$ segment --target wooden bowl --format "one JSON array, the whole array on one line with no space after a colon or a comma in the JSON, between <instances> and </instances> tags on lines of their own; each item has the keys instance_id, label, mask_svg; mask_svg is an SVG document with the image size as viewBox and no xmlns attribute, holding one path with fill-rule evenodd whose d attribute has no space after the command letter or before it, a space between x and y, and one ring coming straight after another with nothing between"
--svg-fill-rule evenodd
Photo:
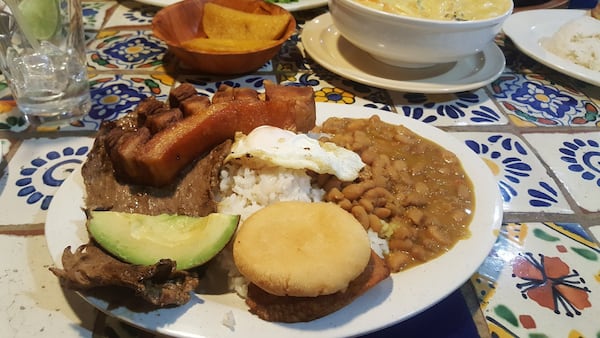
<instances>
[{"instance_id":1,"label":"wooden bowl","mask_svg":"<svg viewBox=\"0 0 600 338\"><path fill-rule=\"evenodd\" d=\"M160 10L153 19L152 24L153 34L166 43L172 53L176 56L191 69L207 73L225 75L241 74L251 72L259 68L276 55L285 41L295 32L296 26L295 18L286 10L279 6L259 0L185 0L168 6ZM276 44L265 48L249 52L213 52L193 50L182 47L181 42L200 37L206 37L202 26L204 4L211 2L234 9L252 13L275 15L285 14L289 16L288 26L282 36L278 39Z\"/></svg>"}]
</instances>

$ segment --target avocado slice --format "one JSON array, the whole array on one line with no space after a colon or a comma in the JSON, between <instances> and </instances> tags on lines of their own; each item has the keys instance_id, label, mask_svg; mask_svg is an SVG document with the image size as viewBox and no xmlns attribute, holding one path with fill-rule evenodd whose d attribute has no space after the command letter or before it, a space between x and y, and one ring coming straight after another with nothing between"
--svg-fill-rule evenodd
<instances>
[{"instance_id":1,"label":"avocado slice","mask_svg":"<svg viewBox=\"0 0 600 338\"><path fill-rule=\"evenodd\" d=\"M161 259L170 259L176 261L178 270L187 269L198 266L208 261L220 252L227 244L234 234L239 221L239 215L230 215L215 213L202 217L163 214L154 216L141 214L107 211L89 211L87 226L89 233L97 243L109 252L124 261L129 263L143 265L153 265Z\"/></svg>"}]
</instances>

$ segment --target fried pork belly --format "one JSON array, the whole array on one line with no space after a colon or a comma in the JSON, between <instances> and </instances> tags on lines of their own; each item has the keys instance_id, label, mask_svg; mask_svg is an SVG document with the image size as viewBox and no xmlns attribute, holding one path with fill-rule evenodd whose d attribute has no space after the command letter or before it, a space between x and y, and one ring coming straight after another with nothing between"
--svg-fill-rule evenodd
<instances>
[{"instance_id":1,"label":"fried pork belly","mask_svg":"<svg viewBox=\"0 0 600 338\"><path fill-rule=\"evenodd\" d=\"M159 107L153 103L148 103L137 112L139 124L132 129L114 133L113 138L121 138L107 144L107 150L113 163L116 174L123 181L133 184L163 187L173 182L181 170L201 155L227 139L232 139L236 132L248 133L255 128L262 125L269 125L300 132L306 132L314 127L316 116L314 93L310 87L292 87L280 86L266 81L264 97L251 88L232 88L225 85L221 86L210 104L204 99L197 99L191 92L193 88L190 84L183 84L173 90L169 97L170 110ZM181 114L171 111L184 109Z\"/></svg>"},{"instance_id":2,"label":"fried pork belly","mask_svg":"<svg viewBox=\"0 0 600 338\"><path fill-rule=\"evenodd\" d=\"M384 260L372 252L371 257L367 266L361 275L351 282L345 291L323 296L313 297L276 296L266 292L252 283L248 287L246 303L249 307L250 312L267 321L292 323L297 322L305 322L317 319L332 313L344 307L385 279L390 275L390 271L385 264Z\"/></svg>"},{"instance_id":3,"label":"fried pork belly","mask_svg":"<svg viewBox=\"0 0 600 338\"><path fill-rule=\"evenodd\" d=\"M70 247L65 248L62 258L63 269L53 267L49 268L63 283L68 288L78 290L87 290L98 287L115 286L123 287L133 290L135 294L151 304L161 307L186 304L190 299L192 291L199 285L199 279L195 274L185 271L176 270L176 262L168 259L164 259L151 266L134 265L122 262L107 254L91 242L77 248L73 254Z\"/></svg>"}]
</instances>

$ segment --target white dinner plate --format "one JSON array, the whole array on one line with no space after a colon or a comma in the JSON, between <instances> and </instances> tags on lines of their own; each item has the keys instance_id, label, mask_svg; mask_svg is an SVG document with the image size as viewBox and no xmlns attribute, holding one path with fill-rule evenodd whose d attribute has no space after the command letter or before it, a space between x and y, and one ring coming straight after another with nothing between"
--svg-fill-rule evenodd
<instances>
[{"instance_id":1,"label":"white dinner plate","mask_svg":"<svg viewBox=\"0 0 600 338\"><path fill-rule=\"evenodd\" d=\"M353 336L368 333L401 322L433 305L461 286L477 269L490 251L496 239L502 218L502 204L497 184L488 167L477 155L462 142L442 130L404 116L376 109L327 103L317 103L317 124L332 116L364 118L377 114L386 122L405 126L424 137L433 140L456 154L473 182L476 206L470 226L471 237L460 241L446 253L431 261L391 276L341 310L320 319L304 323L287 324L267 322L249 313L243 301L235 294L216 295L194 294L188 304L179 307L142 313L134 312L122 306L110 306L106 301L90 296L84 296L88 301L102 311L109 313L137 326L173 336L198 337L332 337ZM55 195L48 211L45 230L48 247L56 266L61 267L61 254L68 245L74 250L80 245L88 242L83 207L84 188L80 171L76 170L63 184ZM233 315L236 327L232 330L222 323L227 314Z\"/></svg>"},{"instance_id":2,"label":"white dinner plate","mask_svg":"<svg viewBox=\"0 0 600 338\"><path fill-rule=\"evenodd\" d=\"M521 51L535 60L557 71L593 85L600 86L600 73L578 65L569 60L565 59L550 52L543 48L541 40L547 38L551 38L562 26L568 22L589 14L589 10L561 9L542 9L519 12L512 15L506 20L503 26L503 31Z\"/></svg>"},{"instance_id":3,"label":"white dinner plate","mask_svg":"<svg viewBox=\"0 0 600 338\"><path fill-rule=\"evenodd\" d=\"M295 2L285 3L274 3L280 6L291 12L296 11L309 9L323 6L327 5L327 0L299 0ZM182 0L137 0L138 2L154 6L163 7L173 4Z\"/></svg>"},{"instance_id":4,"label":"white dinner plate","mask_svg":"<svg viewBox=\"0 0 600 338\"><path fill-rule=\"evenodd\" d=\"M487 85L499 76L505 68L505 58L498 46L492 43L481 52L452 63L446 63L424 68L405 68L388 65L377 60L342 37L335 26L329 13L325 13L306 23L301 34L302 43L310 56L317 62L330 71L344 77L360 83L386 89L422 93L452 93L476 89Z\"/></svg>"}]
</instances>

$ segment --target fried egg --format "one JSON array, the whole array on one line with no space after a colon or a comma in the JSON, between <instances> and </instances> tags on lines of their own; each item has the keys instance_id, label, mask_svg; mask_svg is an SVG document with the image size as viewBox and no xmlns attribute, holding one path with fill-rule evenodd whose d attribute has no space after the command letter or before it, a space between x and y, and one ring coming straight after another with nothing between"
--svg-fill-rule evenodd
<instances>
[{"instance_id":1,"label":"fried egg","mask_svg":"<svg viewBox=\"0 0 600 338\"><path fill-rule=\"evenodd\" d=\"M251 131L248 135L237 133L230 154L226 157L225 162L236 161L242 161L243 165L254 168L273 166L291 169L308 169L320 174L331 174L343 181L352 181L357 178L360 171L365 165L358 154L331 142L322 142L305 134L297 134L291 131L271 126L260 126Z\"/></svg>"}]
</instances>

